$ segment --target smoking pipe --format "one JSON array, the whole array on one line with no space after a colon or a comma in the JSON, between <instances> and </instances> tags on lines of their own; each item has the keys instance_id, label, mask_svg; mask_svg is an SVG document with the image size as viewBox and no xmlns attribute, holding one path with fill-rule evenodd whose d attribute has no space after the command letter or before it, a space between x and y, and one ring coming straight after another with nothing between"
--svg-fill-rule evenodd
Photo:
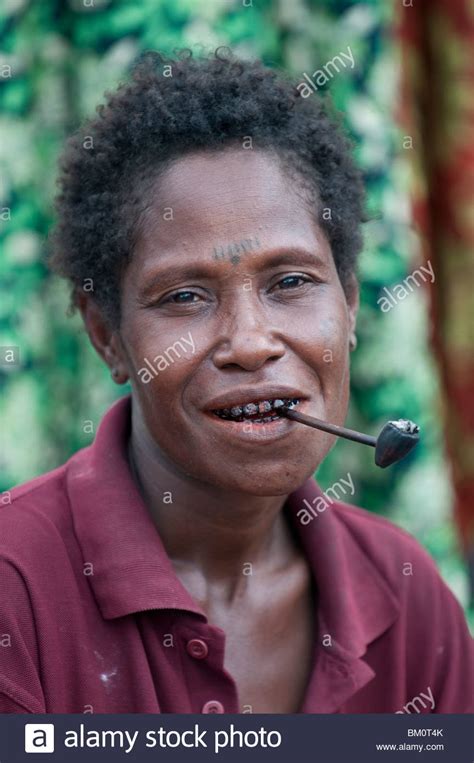
<instances>
[{"instance_id":1,"label":"smoking pipe","mask_svg":"<svg viewBox=\"0 0 474 763\"><path fill-rule=\"evenodd\" d=\"M419 440L419 427L410 420L401 419L387 422L377 437L370 436L341 426L335 425L291 409L287 405L283 405L278 412L289 418L306 425L344 438L371 446L375 448L375 462L377 466L384 468L397 462L410 452L417 444Z\"/></svg>"}]
</instances>

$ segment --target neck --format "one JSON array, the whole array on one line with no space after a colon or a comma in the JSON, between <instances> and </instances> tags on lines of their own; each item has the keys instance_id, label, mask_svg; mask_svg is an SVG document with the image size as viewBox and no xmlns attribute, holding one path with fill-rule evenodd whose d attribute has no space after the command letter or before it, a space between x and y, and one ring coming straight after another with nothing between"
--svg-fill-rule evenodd
<instances>
[{"instance_id":1,"label":"neck","mask_svg":"<svg viewBox=\"0 0 474 763\"><path fill-rule=\"evenodd\" d=\"M207 581L232 584L252 564L252 575L256 570L269 573L288 564L296 555L296 541L282 511L287 496L258 496L226 491L218 487L201 482L186 474L177 472L171 465L151 451L134 436L133 428L127 451L132 472L165 548L175 567L183 571L198 570Z\"/></svg>"}]
</instances>

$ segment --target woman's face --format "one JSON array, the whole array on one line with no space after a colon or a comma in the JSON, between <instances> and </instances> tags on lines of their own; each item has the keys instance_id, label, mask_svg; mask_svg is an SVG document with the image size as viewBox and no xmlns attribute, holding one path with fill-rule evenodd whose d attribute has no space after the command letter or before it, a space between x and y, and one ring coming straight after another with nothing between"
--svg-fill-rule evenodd
<instances>
[{"instance_id":1,"label":"woman's face","mask_svg":"<svg viewBox=\"0 0 474 763\"><path fill-rule=\"evenodd\" d=\"M143 219L133 259L122 280L121 361L131 380L134 406L155 458L205 483L254 495L281 495L291 493L311 475L327 453L334 438L283 417L272 423L238 422L221 418L211 411L264 399L299 398L298 410L341 425L346 415L349 386L348 346L357 307L357 287L348 302L340 283L327 239L276 159L262 151L229 149L218 153L195 153L175 162L160 179Z\"/></svg>"}]
</instances>

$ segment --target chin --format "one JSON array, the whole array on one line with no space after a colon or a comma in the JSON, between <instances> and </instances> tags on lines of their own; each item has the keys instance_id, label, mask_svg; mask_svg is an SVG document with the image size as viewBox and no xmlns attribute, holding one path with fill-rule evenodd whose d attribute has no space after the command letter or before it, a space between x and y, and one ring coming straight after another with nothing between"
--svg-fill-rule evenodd
<instances>
[{"instance_id":1,"label":"chin","mask_svg":"<svg viewBox=\"0 0 474 763\"><path fill-rule=\"evenodd\" d=\"M209 481L229 491L237 491L254 496L269 496L288 495L302 486L316 471L318 463L314 463L302 470L301 465L296 469L289 466L281 466L271 470L255 467L255 473L237 472L232 475L221 475Z\"/></svg>"}]
</instances>

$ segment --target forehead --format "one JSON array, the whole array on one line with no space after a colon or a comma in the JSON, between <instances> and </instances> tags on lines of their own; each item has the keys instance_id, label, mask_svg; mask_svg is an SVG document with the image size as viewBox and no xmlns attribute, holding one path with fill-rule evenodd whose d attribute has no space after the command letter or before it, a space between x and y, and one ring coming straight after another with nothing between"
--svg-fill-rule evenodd
<instances>
[{"instance_id":1,"label":"forehead","mask_svg":"<svg viewBox=\"0 0 474 763\"><path fill-rule=\"evenodd\" d=\"M190 244L208 246L210 242L233 241L243 236L253 235L269 239L268 243L286 245L284 239L289 239L288 243L294 245L296 237L308 247L320 240L320 231L315 219L316 215L305 203L302 188L298 181L286 171L277 157L266 151L237 149L191 154L172 163L168 169L158 177L146 201L146 209L141 218L137 250L154 248L167 249Z\"/></svg>"}]
</instances>

